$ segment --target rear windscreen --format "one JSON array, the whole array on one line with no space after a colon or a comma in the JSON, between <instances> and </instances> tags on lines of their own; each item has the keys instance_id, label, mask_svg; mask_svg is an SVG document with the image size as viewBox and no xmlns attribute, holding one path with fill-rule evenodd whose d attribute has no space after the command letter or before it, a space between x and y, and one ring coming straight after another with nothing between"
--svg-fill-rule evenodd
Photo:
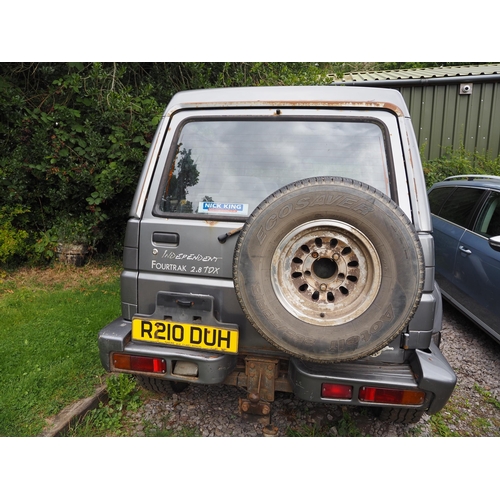
<instances>
[{"instance_id":1,"label":"rear windscreen","mask_svg":"<svg viewBox=\"0 0 500 500\"><path fill-rule=\"evenodd\" d=\"M167 213L244 217L250 214L261 201L284 185L309 177L322 176L337 176L351 178L369 184L390 196L387 154L385 149L384 130L378 123L355 121L231 120L192 121L185 123L178 135L178 139L165 170L159 198L159 211Z\"/></svg>"}]
</instances>

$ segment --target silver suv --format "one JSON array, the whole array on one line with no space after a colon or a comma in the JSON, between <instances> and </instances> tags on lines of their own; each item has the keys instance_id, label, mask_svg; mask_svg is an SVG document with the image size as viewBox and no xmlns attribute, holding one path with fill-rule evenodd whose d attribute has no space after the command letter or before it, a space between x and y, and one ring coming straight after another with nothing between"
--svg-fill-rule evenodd
<instances>
[{"instance_id":1,"label":"silver suv","mask_svg":"<svg viewBox=\"0 0 500 500\"><path fill-rule=\"evenodd\" d=\"M299 398L316 402L373 407L383 419L407 423L417 422L424 412L434 414L447 403L457 379L438 347L442 316L441 294L434 280L434 251L430 213L418 149L405 102L398 92L384 89L329 87L280 87L202 90L178 93L170 102L159 125L141 175L126 232L121 283L122 316L98 333L102 364L108 371L133 373L144 387L161 392L183 389L187 383L234 385L243 388L239 406L242 416L268 421L276 391L292 392Z\"/></svg>"}]
</instances>

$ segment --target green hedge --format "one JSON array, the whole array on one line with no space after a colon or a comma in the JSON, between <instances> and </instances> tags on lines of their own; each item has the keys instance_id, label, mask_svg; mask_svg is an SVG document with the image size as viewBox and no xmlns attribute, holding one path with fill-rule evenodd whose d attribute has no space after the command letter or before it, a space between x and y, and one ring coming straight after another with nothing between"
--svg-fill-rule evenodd
<instances>
[{"instance_id":1,"label":"green hedge","mask_svg":"<svg viewBox=\"0 0 500 500\"><path fill-rule=\"evenodd\" d=\"M186 89L244 85L321 84L324 71L314 63L2 63L0 67L0 208L0 263L38 262L52 258L58 241L86 243L91 251L120 252L127 215L139 175L157 124L168 101L175 92Z\"/></svg>"},{"instance_id":2,"label":"green hedge","mask_svg":"<svg viewBox=\"0 0 500 500\"><path fill-rule=\"evenodd\" d=\"M427 188L431 187L435 183L441 181L450 176L466 174L479 174L500 176L500 157L492 157L486 153L473 152L469 151L462 145L458 149L446 148L442 156L436 159L422 163L426 180Z\"/></svg>"}]
</instances>

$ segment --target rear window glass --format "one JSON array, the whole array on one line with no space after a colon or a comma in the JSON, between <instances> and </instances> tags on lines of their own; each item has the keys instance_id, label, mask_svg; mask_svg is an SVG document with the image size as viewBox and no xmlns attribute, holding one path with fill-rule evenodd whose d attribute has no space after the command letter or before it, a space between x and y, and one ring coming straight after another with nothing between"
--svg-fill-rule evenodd
<instances>
[{"instance_id":1,"label":"rear window glass","mask_svg":"<svg viewBox=\"0 0 500 500\"><path fill-rule=\"evenodd\" d=\"M175 151L166 167L159 197L159 210L167 213L244 217L250 214L262 200L284 185L305 178L317 176L341 176L355 179L372 185L390 197L388 166L383 129L378 123L346 121L286 121L282 120L214 121L189 121L183 126L178 138Z\"/></svg>"}]
</instances>

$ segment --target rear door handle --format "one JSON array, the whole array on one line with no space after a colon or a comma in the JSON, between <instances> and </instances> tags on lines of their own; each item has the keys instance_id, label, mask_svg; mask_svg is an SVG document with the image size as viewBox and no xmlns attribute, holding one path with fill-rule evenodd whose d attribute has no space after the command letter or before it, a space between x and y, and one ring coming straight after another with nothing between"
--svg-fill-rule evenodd
<instances>
[{"instance_id":1,"label":"rear door handle","mask_svg":"<svg viewBox=\"0 0 500 500\"><path fill-rule=\"evenodd\" d=\"M459 245L459 250L464 253L468 255L469 255L473 252L462 245L460 247Z\"/></svg>"},{"instance_id":2,"label":"rear door handle","mask_svg":"<svg viewBox=\"0 0 500 500\"><path fill-rule=\"evenodd\" d=\"M179 234L175 233L170 233L154 232L153 235L152 239L154 243L171 245L176 247L179 243Z\"/></svg>"}]
</instances>

